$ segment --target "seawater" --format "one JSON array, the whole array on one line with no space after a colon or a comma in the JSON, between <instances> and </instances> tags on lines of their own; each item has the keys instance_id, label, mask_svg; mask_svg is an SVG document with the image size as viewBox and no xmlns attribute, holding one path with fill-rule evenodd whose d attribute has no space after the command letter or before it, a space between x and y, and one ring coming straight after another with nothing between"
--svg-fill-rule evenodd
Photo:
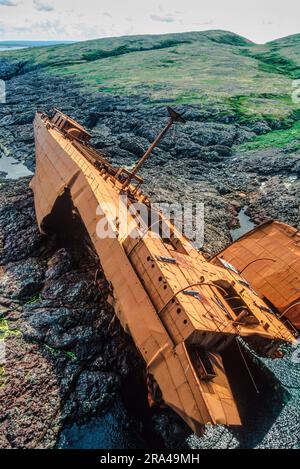
<instances>
[{"instance_id":1,"label":"seawater","mask_svg":"<svg viewBox=\"0 0 300 469\"><path fill-rule=\"evenodd\" d=\"M11 51L20 49L24 49L28 47L29 46L0 46L0 52L3 51L9 51L7 50Z\"/></svg>"},{"instance_id":2,"label":"seawater","mask_svg":"<svg viewBox=\"0 0 300 469\"><path fill-rule=\"evenodd\" d=\"M239 212L238 215L239 227L231 230L230 231L231 236L233 241L237 240L239 238L254 228L255 228L255 224L251 221L250 217L246 214L247 207L243 207Z\"/></svg>"},{"instance_id":3,"label":"seawater","mask_svg":"<svg viewBox=\"0 0 300 469\"><path fill-rule=\"evenodd\" d=\"M0 177L2 172L5 174L5 179L17 179L21 177L33 175L32 171L31 171L26 167L24 163L18 161L12 157L3 155L2 158L0 154Z\"/></svg>"},{"instance_id":4,"label":"seawater","mask_svg":"<svg viewBox=\"0 0 300 469\"><path fill-rule=\"evenodd\" d=\"M255 364L256 372L254 376L259 392L254 389L245 368L244 375L240 375L240 385L243 390L241 414L243 420L243 426L230 429L221 425L217 426L207 426L205 433L201 438L191 434L186 440L181 442L179 447L198 449L275 448L300 448L300 364L293 363L292 356L294 349L288 346L284 358L274 360L258 358L255 354L248 352L248 361L250 356ZM82 425L75 425L62 431L58 444L58 448L120 449L153 448L153 442L143 440L139 432L126 422L131 419L126 409L116 403L114 408Z\"/></svg>"},{"instance_id":5,"label":"seawater","mask_svg":"<svg viewBox=\"0 0 300 469\"><path fill-rule=\"evenodd\" d=\"M75 424L63 430L58 441L58 448L71 449L130 449L147 448L147 444L143 439L138 432L134 430L132 425L128 425L130 419L126 410L121 403L117 401L111 410L103 413L99 416L91 418L89 421L81 425Z\"/></svg>"}]
</instances>

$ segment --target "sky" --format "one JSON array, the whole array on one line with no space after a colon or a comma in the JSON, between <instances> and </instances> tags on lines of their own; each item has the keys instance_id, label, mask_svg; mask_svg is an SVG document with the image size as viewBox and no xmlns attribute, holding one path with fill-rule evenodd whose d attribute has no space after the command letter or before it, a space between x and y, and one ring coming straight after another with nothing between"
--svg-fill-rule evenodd
<instances>
[{"instance_id":1,"label":"sky","mask_svg":"<svg viewBox=\"0 0 300 469\"><path fill-rule=\"evenodd\" d=\"M293 34L300 33L300 0L139 0L0 0L0 41L15 40L81 40L115 36L139 34L153 34L190 31L200 31L212 29L221 29L231 31L241 35L257 43L263 43L281 37Z\"/></svg>"}]
</instances>

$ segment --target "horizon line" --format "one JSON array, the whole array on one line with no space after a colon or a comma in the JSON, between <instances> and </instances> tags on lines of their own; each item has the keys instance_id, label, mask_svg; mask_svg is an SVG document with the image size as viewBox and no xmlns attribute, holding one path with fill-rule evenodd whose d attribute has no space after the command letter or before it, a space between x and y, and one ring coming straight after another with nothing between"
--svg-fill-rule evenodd
<instances>
[{"instance_id":1,"label":"horizon line","mask_svg":"<svg viewBox=\"0 0 300 469\"><path fill-rule=\"evenodd\" d=\"M9 43L33 43L37 42L42 43L75 43L93 41L104 39L109 39L127 37L157 36L168 35L184 34L197 33L220 32L229 33L235 35L255 44L260 45L264 45L276 41L288 38L295 36L300 35L300 33L293 33L285 36L281 36L266 42L256 42L242 35L229 30L217 29L210 29L206 30L198 30L184 31L161 33L154 33L132 34L127 34L108 36L103 36L90 38L80 39L10 39L0 40L0 44Z\"/></svg>"}]
</instances>

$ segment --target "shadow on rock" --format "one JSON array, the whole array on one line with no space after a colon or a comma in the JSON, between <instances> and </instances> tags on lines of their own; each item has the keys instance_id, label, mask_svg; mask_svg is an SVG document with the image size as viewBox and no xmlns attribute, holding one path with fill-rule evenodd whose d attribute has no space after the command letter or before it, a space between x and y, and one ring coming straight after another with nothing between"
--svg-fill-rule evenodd
<instances>
[{"instance_id":1,"label":"shadow on rock","mask_svg":"<svg viewBox=\"0 0 300 469\"><path fill-rule=\"evenodd\" d=\"M151 432L151 416L147 405L143 363L130 338L123 332L114 316L114 311L107 301L109 286L99 266L99 262L82 227L79 231L78 219L73 237L61 233L47 237L40 235L35 224L32 194L28 188L28 180L24 179L13 184L8 182L0 188L0 197L3 201L0 212L0 230L2 241L0 252L0 339L5 343L5 359L0 369L0 401L1 447L12 448L52 447L63 441L69 447L75 431L80 435L84 428L95 428L89 444L86 439L76 441L77 447L111 444L100 439L102 422L108 423L107 431L112 433L115 447L125 447L128 437L128 447L149 447L152 443L146 442Z\"/></svg>"}]
</instances>

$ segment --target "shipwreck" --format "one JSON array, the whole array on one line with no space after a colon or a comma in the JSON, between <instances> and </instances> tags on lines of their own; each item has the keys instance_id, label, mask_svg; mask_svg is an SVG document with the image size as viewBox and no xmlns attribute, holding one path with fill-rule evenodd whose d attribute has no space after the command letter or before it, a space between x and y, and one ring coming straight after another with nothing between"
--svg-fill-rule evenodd
<instances>
[{"instance_id":1,"label":"shipwreck","mask_svg":"<svg viewBox=\"0 0 300 469\"><path fill-rule=\"evenodd\" d=\"M141 189L142 179L137 173L156 146L174 122L185 122L181 116L169 108L170 117L166 126L133 169L114 167L102 153L95 150L90 142L91 135L78 123L56 109L52 117L38 111L34 123L36 158L36 170L31 185L34 192L36 215L40 230L45 233L53 231L58 224L66 224L63 199L66 195L72 203L72 211L83 221L111 288L115 312L125 330L130 333L145 362L148 374L159 389L164 403L172 408L198 435L206 424L242 425L239 410L223 362L222 353L241 338L263 356L280 357L279 346L296 341L292 329L279 318L297 297L292 295L283 302L270 297L263 288L263 282L257 282L254 269L240 272L245 263L254 261L249 253L240 261L239 249L247 249L241 244L235 244L210 261L159 211L156 216L161 235L155 233L147 215L153 205ZM111 210L124 195L123 208L127 213L128 224L113 223ZM99 221L109 229L111 236L98 236ZM136 201L146 207L146 214L130 210ZM253 251L253 256L267 257L266 253ZM252 250L252 236L246 247Z\"/></svg>"}]
</instances>

